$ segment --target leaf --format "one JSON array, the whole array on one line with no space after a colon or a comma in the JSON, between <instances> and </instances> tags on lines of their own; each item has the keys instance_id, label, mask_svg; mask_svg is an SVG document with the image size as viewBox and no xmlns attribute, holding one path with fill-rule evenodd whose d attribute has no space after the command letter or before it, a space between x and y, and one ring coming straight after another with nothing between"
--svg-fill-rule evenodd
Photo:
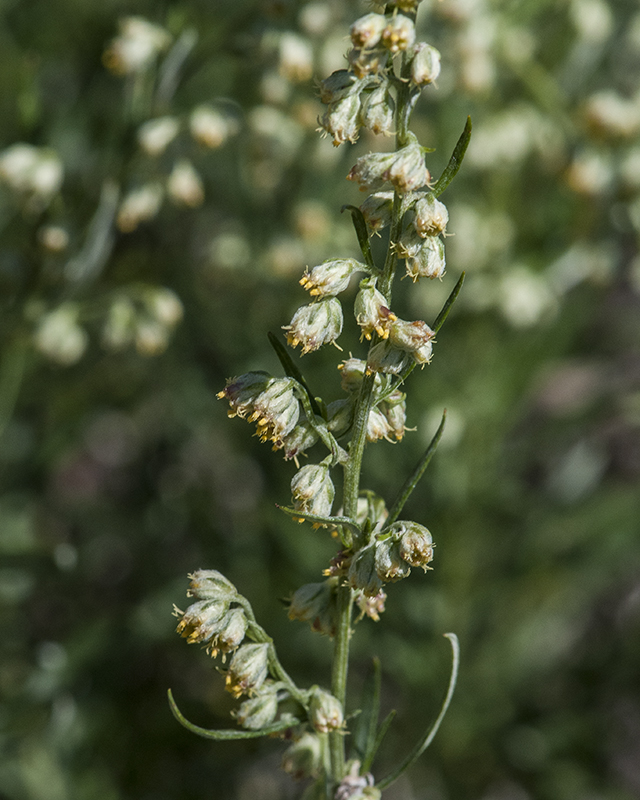
<instances>
[{"instance_id":1,"label":"leaf","mask_svg":"<svg viewBox=\"0 0 640 800\"><path fill-rule=\"evenodd\" d=\"M373 660L373 670L367 679L363 688L363 697L361 705L361 711L356 724L353 735L353 758L360 760L363 764L368 762L370 764L373 757L372 751L376 740L376 732L379 714L381 681L381 672L380 661L376 656Z\"/></svg>"},{"instance_id":2,"label":"leaf","mask_svg":"<svg viewBox=\"0 0 640 800\"><path fill-rule=\"evenodd\" d=\"M460 167L470 140L472 128L471 118L468 116L464 129L455 147L451 157L443 173L434 186L432 190L433 195L437 197L444 192L455 176Z\"/></svg>"},{"instance_id":3,"label":"leaf","mask_svg":"<svg viewBox=\"0 0 640 800\"><path fill-rule=\"evenodd\" d=\"M437 317L432 327L434 334L438 332L444 323L463 285L466 273L463 271L461 275Z\"/></svg>"},{"instance_id":4,"label":"leaf","mask_svg":"<svg viewBox=\"0 0 640 800\"><path fill-rule=\"evenodd\" d=\"M432 742L449 707L454 692L457 679L459 664L459 645L457 637L454 633L447 633L443 635L450 640L452 651L452 668L447 692L440 712L433 725L426 732L399 767L381 781L376 783L376 787L382 791L398 779L422 754Z\"/></svg>"},{"instance_id":5,"label":"leaf","mask_svg":"<svg viewBox=\"0 0 640 800\"><path fill-rule=\"evenodd\" d=\"M259 730L215 729L204 729L188 721L180 711L177 706L173 697L171 689L168 689L168 696L169 704L173 715L180 724L188 730L204 738L220 741L227 741L252 738L256 738L273 734L294 727L299 724L299 719L289 716Z\"/></svg>"},{"instance_id":6,"label":"leaf","mask_svg":"<svg viewBox=\"0 0 640 800\"><path fill-rule=\"evenodd\" d=\"M385 527L392 525L398 518L406 502L424 473L430 461L436 450L444 429L446 418L446 409L445 409L439 426L424 454L403 486L389 513Z\"/></svg>"},{"instance_id":7,"label":"leaf","mask_svg":"<svg viewBox=\"0 0 640 800\"><path fill-rule=\"evenodd\" d=\"M276 504L276 508L290 516L306 520L312 522L333 527L346 527L353 531L357 535L361 534L360 526L352 519L348 517L336 516L327 517L311 514L291 508Z\"/></svg>"},{"instance_id":8,"label":"leaf","mask_svg":"<svg viewBox=\"0 0 640 800\"><path fill-rule=\"evenodd\" d=\"M347 204L341 208L341 212L348 210L351 214L352 221L354 226L360 247L367 266L373 271L377 271L374 262L371 250L369 236L366 222L360 208L356 206Z\"/></svg>"}]
</instances>

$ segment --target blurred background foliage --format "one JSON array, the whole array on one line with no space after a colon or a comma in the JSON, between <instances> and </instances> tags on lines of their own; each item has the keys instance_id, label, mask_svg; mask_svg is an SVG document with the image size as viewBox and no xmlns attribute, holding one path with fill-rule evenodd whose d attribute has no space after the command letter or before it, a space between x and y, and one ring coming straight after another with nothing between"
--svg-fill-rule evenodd
<instances>
[{"instance_id":1,"label":"blurred background foliage","mask_svg":"<svg viewBox=\"0 0 640 800\"><path fill-rule=\"evenodd\" d=\"M266 340L305 300L297 281L304 268L328 257L356 255L355 235L338 209L359 195L343 178L359 154L390 145L367 134L355 145L335 149L315 131L321 109L313 82L343 65L349 24L370 6L342 0L203 0L3 1L0 5L0 332L0 649L0 797L7 800L268 800L298 796L300 789L277 770L282 748L277 741L213 744L189 735L171 718L164 693L169 685L188 717L207 727L227 726L232 702L208 657L175 636L171 605L184 603L187 571L217 567L238 585L276 640L283 663L299 682L329 683L330 643L288 620L279 599L320 575L335 543L277 513L274 502L288 502L292 468L214 400L226 377L256 368L279 369ZM640 14L633 0L442 0L423 2L419 16L420 36L442 51L443 75L419 102L413 123L437 177L470 113L475 131L463 169L442 198L449 206L448 273L442 282L396 283L395 305L405 317L432 320L463 268L468 282L437 343L433 364L409 379L409 425L418 427L400 446L381 443L368 447L366 484L390 500L448 408L446 437L409 509L438 542L435 572L393 585L382 621L360 625L353 642L352 711L374 652L383 659L384 710L399 709L378 774L393 765L437 711L448 675L447 629L459 633L464 661L455 701L434 744L411 774L384 795L401 800L626 800L640 797L640 269ZM341 396L334 350L301 361L313 388L328 402ZM363 353L352 323L341 338L345 352Z\"/></svg>"}]
</instances>

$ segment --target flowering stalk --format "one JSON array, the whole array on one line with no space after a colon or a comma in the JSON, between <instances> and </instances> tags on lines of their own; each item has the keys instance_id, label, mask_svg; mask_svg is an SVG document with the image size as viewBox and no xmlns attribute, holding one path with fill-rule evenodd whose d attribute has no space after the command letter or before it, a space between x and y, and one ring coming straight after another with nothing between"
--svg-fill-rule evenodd
<instances>
[{"instance_id":1,"label":"flowering stalk","mask_svg":"<svg viewBox=\"0 0 640 800\"><path fill-rule=\"evenodd\" d=\"M343 328L342 295L358 274L359 288L354 304L355 319L369 345L365 360L349 357L339 365L344 396L329 403L316 396L281 341L269 335L286 375L280 378L258 371L230 379L218 396L229 402L229 414L256 424L256 435L299 467L291 482L292 507L281 509L299 523L310 522L314 529L332 529L342 545L323 573L326 580L301 587L290 600L289 616L334 639L331 691L317 686L300 690L278 661L273 641L259 625L247 600L215 570L194 573L189 595L199 599L183 613L177 630L191 642L203 642L211 655L233 653L226 677L227 688L235 697L248 696L234 715L245 731L207 731L185 721L171 697L173 714L189 729L212 738L238 738L286 730L294 742L284 755L283 768L295 777L314 779L304 798L354 799L375 798L417 759L432 740L451 700L458 667L458 648L455 634L447 634L454 654L448 693L438 718L396 770L376 783L370 769L391 717L378 726L379 666L352 738L345 737L349 646L354 624L367 616L376 622L384 610L385 586L407 576L413 567L431 571L435 546L429 529L416 522L399 519L403 506L425 471L443 432L445 417L431 443L388 512L384 499L360 488L365 444L379 440L400 441L407 429L404 383L414 368L431 362L435 335L444 322L462 286L462 275L432 326L421 320L405 320L392 310L392 284L401 260L411 280L442 278L445 268L443 236L448 222L447 208L437 199L458 171L472 131L469 120L442 177L432 183L423 148L409 128L411 112L423 87L435 82L440 70L440 54L429 44L415 41L415 19L419 0L394 0L383 14L369 13L352 24L349 68L335 72L321 83L321 100L328 106L320 125L336 146L357 139L360 128L395 137L395 150L361 156L347 176L369 195L360 207L348 205L364 260L337 257L305 271L300 281L312 301L300 307L284 330L288 344L305 355L337 340ZM383 266L376 265L368 239L384 227L390 229ZM326 447L327 457L301 467L298 460L317 444ZM342 509L334 512L335 489L333 472L342 467ZM354 621L354 604L361 614Z\"/></svg>"}]
</instances>

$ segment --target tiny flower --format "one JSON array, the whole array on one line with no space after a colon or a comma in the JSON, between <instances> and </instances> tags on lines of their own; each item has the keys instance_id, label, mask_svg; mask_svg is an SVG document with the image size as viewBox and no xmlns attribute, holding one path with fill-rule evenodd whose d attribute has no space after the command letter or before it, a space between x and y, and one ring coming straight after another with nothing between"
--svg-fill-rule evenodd
<instances>
[{"instance_id":1,"label":"tiny flower","mask_svg":"<svg viewBox=\"0 0 640 800\"><path fill-rule=\"evenodd\" d=\"M265 643L256 643L254 644L245 644L239 647L232 659L226 677L226 688L236 699L243 694L252 695L260 688L267 676L268 670L268 651L269 645Z\"/></svg>"},{"instance_id":2,"label":"tiny flower","mask_svg":"<svg viewBox=\"0 0 640 800\"><path fill-rule=\"evenodd\" d=\"M174 203L192 208L199 206L204 202L204 188L202 180L200 176L188 159L181 159L174 166L167 181L167 191L169 196Z\"/></svg>"},{"instance_id":3,"label":"tiny flower","mask_svg":"<svg viewBox=\"0 0 640 800\"><path fill-rule=\"evenodd\" d=\"M69 233L63 227L55 225L44 225L38 231L38 239L41 245L48 251L52 253L60 253L67 249L69 242Z\"/></svg>"},{"instance_id":4,"label":"tiny flower","mask_svg":"<svg viewBox=\"0 0 640 800\"><path fill-rule=\"evenodd\" d=\"M275 379L263 371L253 371L228 380L225 389L216 394L218 399L226 398L229 402L230 407L228 413L229 417L239 416L243 418L254 411L254 402Z\"/></svg>"},{"instance_id":5,"label":"tiny flower","mask_svg":"<svg viewBox=\"0 0 640 800\"><path fill-rule=\"evenodd\" d=\"M154 319L167 327L172 328L180 322L183 316L184 310L182 303L176 294L172 290L162 287L150 287L145 293L144 300L145 306Z\"/></svg>"},{"instance_id":6,"label":"tiny flower","mask_svg":"<svg viewBox=\"0 0 640 800\"><path fill-rule=\"evenodd\" d=\"M435 81L440 74L441 66L440 62L441 56L440 52L435 48L423 42L420 42L414 46L414 54L410 69L412 81L419 86L425 86Z\"/></svg>"},{"instance_id":7,"label":"tiny flower","mask_svg":"<svg viewBox=\"0 0 640 800\"><path fill-rule=\"evenodd\" d=\"M333 137L333 146L338 146L343 143L349 142L354 143L358 138L360 127L360 113L361 103L359 94L353 93L330 105L320 120L321 129Z\"/></svg>"},{"instance_id":8,"label":"tiny flower","mask_svg":"<svg viewBox=\"0 0 640 800\"><path fill-rule=\"evenodd\" d=\"M406 430L406 395L397 388L380 404L378 408L384 414L391 431L398 442L402 439Z\"/></svg>"},{"instance_id":9,"label":"tiny flower","mask_svg":"<svg viewBox=\"0 0 640 800\"><path fill-rule=\"evenodd\" d=\"M333 577L321 582L303 585L294 594L291 599L288 613L289 619L308 622L313 630L321 634L334 637L336 628L336 596L338 581L338 577Z\"/></svg>"},{"instance_id":10,"label":"tiny flower","mask_svg":"<svg viewBox=\"0 0 640 800\"><path fill-rule=\"evenodd\" d=\"M356 592L354 599L361 613L361 617L366 616L376 622L380 620L380 614L385 611L385 602L387 595L382 589L375 596L369 597L360 591Z\"/></svg>"},{"instance_id":11,"label":"tiny flower","mask_svg":"<svg viewBox=\"0 0 640 800\"><path fill-rule=\"evenodd\" d=\"M279 74L291 82L301 82L309 80L313 73L313 48L308 40L294 33L288 32L280 36L279 47Z\"/></svg>"},{"instance_id":12,"label":"tiny flower","mask_svg":"<svg viewBox=\"0 0 640 800\"><path fill-rule=\"evenodd\" d=\"M435 335L429 326L424 321L416 321L410 322L398 319L391 326L389 340L394 347L410 353L415 361L421 365L430 361L432 350L432 341Z\"/></svg>"},{"instance_id":13,"label":"tiny flower","mask_svg":"<svg viewBox=\"0 0 640 800\"><path fill-rule=\"evenodd\" d=\"M244 611L238 607L234 607L229 610L220 622L220 628L218 632L213 635L209 647L209 651L213 658L217 656L218 650L224 654L232 652L239 647L244 639L248 626L248 622Z\"/></svg>"},{"instance_id":14,"label":"tiny flower","mask_svg":"<svg viewBox=\"0 0 640 800\"><path fill-rule=\"evenodd\" d=\"M297 465L297 456L305 454L307 450L315 444L318 440L319 436L306 420L295 426L290 433L283 437L283 442L284 456L285 460L289 460L293 459Z\"/></svg>"},{"instance_id":15,"label":"tiny flower","mask_svg":"<svg viewBox=\"0 0 640 800\"><path fill-rule=\"evenodd\" d=\"M116 220L118 228L123 232L128 233L134 231L140 223L147 221L156 216L161 206L164 192L162 186L156 183L149 183L128 193L120 205Z\"/></svg>"},{"instance_id":16,"label":"tiny flower","mask_svg":"<svg viewBox=\"0 0 640 800\"><path fill-rule=\"evenodd\" d=\"M248 421L257 423L257 434L262 442L270 440L278 447L282 447L284 437L293 430L299 418L300 406L293 389L294 383L290 378L278 378L271 381L261 394L256 397L253 403L253 409Z\"/></svg>"},{"instance_id":17,"label":"tiny flower","mask_svg":"<svg viewBox=\"0 0 640 800\"><path fill-rule=\"evenodd\" d=\"M105 324L102 333L103 344L107 349L119 350L130 344L134 337L136 317L136 311L132 302L126 297L118 297L110 304Z\"/></svg>"},{"instance_id":18,"label":"tiny flower","mask_svg":"<svg viewBox=\"0 0 640 800\"><path fill-rule=\"evenodd\" d=\"M349 392L359 392L366 368L366 362L352 357L345 360L338 365L338 369L341 373L341 385L343 390Z\"/></svg>"},{"instance_id":19,"label":"tiny flower","mask_svg":"<svg viewBox=\"0 0 640 800\"><path fill-rule=\"evenodd\" d=\"M362 124L375 134L382 134L387 135L393 133L394 123L394 102L389 92L388 84L384 83L368 94L362 106L360 117Z\"/></svg>"},{"instance_id":20,"label":"tiny flower","mask_svg":"<svg viewBox=\"0 0 640 800\"><path fill-rule=\"evenodd\" d=\"M351 26L350 33L354 48L370 49L376 46L380 40L386 25L386 16L374 13L369 13L355 21Z\"/></svg>"},{"instance_id":21,"label":"tiny flower","mask_svg":"<svg viewBox=\"0 0 640 800\"><path fill-rule=\"evenodd\" d=\"M372 530L380 529L388 517L388 511L383 498L368 490L365 495L358 498L356 517L356 522L363 527L368 519Z\"/></svg>"},{"instance_id":22,"label":"tiny flower","mask_svg":"<svg viewBox=\"0 0 640 800\"><path fill-rule=\"evenodd\" d=\"M331 693L316 686L312 687L309 711L310 719L313 726L318 733L327 733L331 731L340 730L344 724L344 718L342 706L336 697Z\"/></svg>"},{"instance_id":23,"label":"tiny flower","mask_svg":"<svg viewBox=\"0 0 640 800\"><path fill-rule=\"evenodd\" d=\"M187 596L196 598L199 600L211 600L228 602L234 599L237 595L237 591L234 585L221 573L216 570L198 570L188 575L190 582Z\"/></svg>"},{"instance_id":24,"label":"tiny flower","mask_svg":"<svg viewBox=\"0 0 640 800\"><path fill-rule=\"evenodd\" d=\"M320 96L321 102L328 105L336 103L350 95L359 92L363 86L363 81L358 79L348 70L342 69L333 72L332 74L320 82Z\"/></svg>"},{"instance_id":25,"label":"tiny flower","mask_svg":"<svg viewBox=\"0 0 640 800\"><path fill-rule=\"evenodd\" d=\"M285 751L282 761L282 769L297 780L318 776L322 763L322 744L318 734L306 732Z\"/></svg>"},{"instance_id":26,"label":"tiny flower","mask_svg":"<svg viewBox=\"0 0 640 800\"><path fill-rule=\"evenodd\" d=\"M237 126L234 120L217 109L208 105L201 105L192 110L189 120L190 133L197 142L211 149L215 149L223 145L228 138L237 131Z\"/></svg>"},{"instance_id":27,"label":"tiny flower","mask_svg":"<svg viewBox=\"0 0 640 800\"><path fill-rule=\"evenodd\" d=\"M43 315L38 322L34 337L34 344L41 353L62 366L70 366L78 362L84 354L89 344L89 338L87 333L78 323L80 308L74 303L68 302L62 304L57 308Z\"/></svg>"},{"instance_id":28,"label":"tiny flower","mask_svg":"<svg viewBox=\"0 0 640 800\"><path fill-rule=\"evenodd\" d=\"M410 566L421 567L425 570L430 569L427 565L433 560L433 543L431 534L427 528L414 522L398 521L391 527L395 537L400 536L400 555Z\"/></svg>"},{"instance_id":29,"label":"tiny flower","mask_svg":"<svg viewBox=\"0 0 640 800\"><path fill-rule=\"evenodd\" d=\"M408 353L393 346L391 342L387 339L377 344L370 350L366 366L366 370L369 374L373 372L394 375L400 375L410 363L411 359Z\"/></svg>"},{"instance_id":30,"label":"tiny flower","mask_svg":"<svg viewBox=\"0 0 640 800\"><path fill-rule=\"evenodd\" d=\"M307 465L301 468L294 476L291 482L292 499L295 510L308 514L325 517L330 515L335 493L335 489L330 477L328 465L321 464L317 465ZM305 520L301 517L300 522Z\"/></svg>"},{"instance_id":31,"label":"tiny flower","mask_svg":"<svg viewBox=\"0 0 640 800\"><path fill-rule=\"evenodd\" d=\"M274 687L265 685L256 696L244 701L240 706L237 711L231 713L242 727L249 730L259 730L271 724L275 718L278 707L277 692Z\"/></svg>"},{"instance_id":32,"label":"tiny flower","mask_svg":"<svg viewBox=\"0 0 640 800\"><path fill-rule=\"evenodd\" d=\"M299 282L313 297L323 297L334 296L344 291L348 287L352 274L357 271L366 271L366 267L353 258L329 260L313 268L310 272L306 270Z\"/></svg>"},{"instance_id":33,"label":"tiny flower","mask_svg":"<svg viewBox=\"0 0 640 800\"><path fill-rule=\"evenodd\" d=\"M409 565L401 556L399 543L390 538L376 543L375 550L375 566L378 577L384 582L388 581L393 582L408 576L411 570Z\"/></svg>"},{"instance_id":34,"label":"tiny flower","mask_svg":"<svg viewBox=\"0 0 640 800\"><path fill-rule=\"evenodd\" d=\"M360 191L374 192L379 190L387 180L386 175L393 162L396 157L396 153L370 153L357 159L356 163L347 176L347 179L358 182L360 186Z\"/></svg>"},{"instance_id":35,"label":"tiny flower","mask_svg":"<svg viewBox=\"0 0 640 800\"><path fill-rule=\"evenodd\" d=\"M375 233L389 225L391 221L393 205L394 192L389 191L385 192L377 192L369 195L365 201L361 204L360 209L371 232Z\"/></svg>"},{"instance_id":36,"label":"tiny flower","mask_svg":"<svg viewBox=\"0 0 640 800\"><path fill-rule=\"evenodd\" d=\"M384 174L384 178L392 183L398 192L403 193L416 190L427 184L431 178L425 164L424 151L414 134L409 134L410 143L398 150L392 162Z\"/></svg>"},{"instance_id":37,"label":"tiny flower","mask_svg":"<svg viewBox=\"0 0 640 800\"><path fill-rule=\"evenodd\" d=\"M170 35L162 28L138 16L123 18L119 23L120 33L110 44L103 56L103 62L108 69L118 75L123 75L140 72L148 68L155 60L158 54L167 48L171 41Z\"/></svg>"},{"instance_id":38,"label":"tiny flower","mask_svg":"<svg viewBox=\"0 0 640 800\"><path fill-rule=\"evenodd\" d=\"M137 136L139 144L146 153L152 157L156 157L162 154L178 134L180 126L178 119L170 116L165 116L149 120L142 125L138 130Z\"/></svg>"},{"instance_id":39,"label":"tiny flower","mask_svg":"<svg viewBox=\"0 0 640 800\"><path fill-rule=\"evenodd\" d=\"M417 232L421 237L433 236L444 233L449 219L449 215L446 206L435 198L433 194L430 193L425 196L420 198L415 204L414 209L414 225Z\"/></svg>"},{"instance_id":40,"label":"tiny flower","mask_svg":"<svg viewBox=\"0 0 640 800\"><path fill-rule=\"evenodd\" d=\"M334 800L378 800L381 795L380 791L374 787L374 778L370 772L360 776L360 770L361 766L360 761L354 760L350 765L348 773L342 780L336 789L334 795Z\"/></svg>"},{"instance_id":41,"label":"tiny flower","mask_svg":"<svg viewBox=\"0 0 640 800\"><path fill-rule=\"evenodd\" d=\"M364 338L370 341L375 332L382 340L388 337L391 323L398 318L388 307L386 299L375 287L375 282L370 279L364 279L360 284L360 289L356 297L354 305L354 312L357 323L360 327Z\"/></svg>"},{"instance_id":42,"label":"tiny flower","mask_svg":"<svg viewBox=\"0 0 640 800\"><path fill-rule=\"evenodd\" d=\"M402 14L398 14L389 19L386 26L383 31L381 40L384 47L394 54L400 51L408 49L412 45L415 40L415 27L413 21L408 17Z\"/></svg>"},{"instance_id":43,"label":"tiny flower","mask_svg":"<svg viewBox=\"0 0 640 800\"><path fill-rule=\"evenodd\" d=\"M423 245L423 239L416 230L412 223L406 227L397 243L395 245L395 250L400 258L415 258L419 253Z\"/></svg>"},{"instance_id":44,"label":"tiny flower","mask_svg":"<svg viewBox=\"0 0 640 800\"><path fill-rule=\"evenodd\" d=\"M348 583L353 589L360 590L368 597L373 597L379 594L383 587L382 581L379 576L376 570L375 555L375 542L358 550L352 558L348 573Z\"/></svg>"},{"instance_id":45,"label":"tiny flower","mask_svg":"<svg viewBox=\"0 0 640 800\"><path fill-rule=\"evenodd\" d=\"M431 279L440 278L444 275L446 266L444 245L441 239L437 236L427 236L423 241L422 245L415 254L406 257L406 274L415 282L421 277L427 277Z\"/></svg>"},{"instance_id":46,"label":"tiny flower","mask_svg":"<svg viewBox=\"0 0 640 800\"><path fill-rule=\"evenodd\" d=\"M368 442L375 442L382 438L391 441L392 430L387 419L379 408L373 408L370 412L367 422L367 427L366 436Z\"/></svg>"},{"instance_id":47,"label":"tiny flower","mask_svg":"<svg viewBox=\"0 0 640 800\"><path fill-rule=\"evenodd\" d=\"M376 75L383 70L386 65L388 58L388 54L386 50L364 50L357 48L353 48L348 54L348 61L351 69L358 79L363 79L367 77Z\"/></svg>"},{"instance_id":48,"label":"tiny flower","mask_svg":"<svg viewBox=\"0 0 640 800\"><path fill-rule=\"evenodd\" d=\"M201 600L190 605L185 612L175 609L174 614L181 617L176 629L177 633L187 639L188 644L208 642L219 629L219 624L229 608L229 602L222 599L217 600Z\"/></svg>"},{"instance_id":49,"label":"tiny flower","mask_svg":"<svg viewBox=\"0 0 640 800\"><path fill-rule=\"evenodd\" d=\"M323 345L335 342L342 330L343 319L341 304L334 296L323 301L300 307L288 326L283 326L283 330L287 331L287 342L292 348L302 343L302 355L318 349Z\"/></svg>"}]
</instances>

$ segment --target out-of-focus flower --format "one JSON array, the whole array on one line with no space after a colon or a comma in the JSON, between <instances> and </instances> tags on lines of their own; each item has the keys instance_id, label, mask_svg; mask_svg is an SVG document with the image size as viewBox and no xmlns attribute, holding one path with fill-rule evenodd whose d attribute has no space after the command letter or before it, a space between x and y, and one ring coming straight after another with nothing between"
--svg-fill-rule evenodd
<instances>
[{"instance_id":1,"label":"out-of-focus flower","mask_svg":"<svg viewBox=\"0 0 640 800\"><path fill-rule=\"evenodd\" d=\"M339 580L336 576L321 582L303 585L295 592L290 601L288 613L289 619L308 622L314 631L331 637L335 635L335 630L337 610L336 605L336 594Z\"/></svg>"},{"instance_id":2,"label":"out-of-focus flower","mask_svg":"<svg viewBox=\"0 0 640 800\"><path fill-rule=\"evenodd\" d=\"M297 780L318 776L322 763L322 746L320 738L317 734L306 732L285 751L282 761L282 769Z\"/></svg>"},{"instance_id":3,"label":"out-of-focus flower","mask_svg":"<svg viewBox=\"0 0 640 800\"><path fill-rule=\"evenodd\" d=\"M80 309L76 303L64 303L54 310L47 313L40 318L34 336L34 344L39 351L55 362L64 366L70 366L78 362L88 347L88 336L86 332L78 323Z\"/></svg>"},{"instance_id":4,"label":"out-of-focus flower","mask_svg":"<svg viewBox=\"0 0 640 800\"><path fill-rule=\"evenodd\" d=\"M146 307L150 314L159 322L169 328L175 327L182 319L184 313L184 309L182 303L176 294L172 290L162 287L149 287L145 292L144 299Z\"/></svg>"},{"instance_id":5,"label":"out-of-focus flower","mask_svg":"<svg viewBox=\"0 0 640 800\"><path fill-rule=\"evenodd\" d=\"M119 35L111 41L103 56L103 62L108 69L119 76L143 71L153 64L158 55L171 44L171 37L165 29L139 16L132 16L119 20Z\"/></svg>"},{"instance_id":6,"label":"out-of-focus flower","mask_svg":"<svg viewBox=\"0 0 640 800\"><path fill-rule=\"evenodd\" d=\"M175 138L179 132L180 126L179 120L174 117L169 116L165 116L149 120L139 127L137 135L138 141L143 150L149 155L155 157L161 155Z\"/></svg>"},{"instance_id":7,"label":"out-of-focus flower","mask_svg":"<svg viewBox=\"0 0 640 800\"><path fill-rule=\"evenodd\" d=\"M102 340L105 347L114 350L119 350L127 346L133 341L135 329L136 313L135 306L128 297L117 297L109 306L107 317L102 333Z\"/></svg>"},{"instance_id":8,"label":"out-of-focus flower","mask_svg":"<svg viewBox=\"0 0 640 800\"><path fill-rule=\"evenodd\" d=\"M68 247L69 241L69 235L67 231L60 226L54 225L45 225L38 230L38 238L42 246L48 251L52 253L59 253L64 251Z\"/></svg>"},{"instance_id":9,"label":"out-of-focus flower","mask_svg":"<svg viewBox=\"0 0 640 800\"><path fill-rule=\"evenodd\" d=\"M200 176L193 166L191 162L186 159L182 159L175 164L167 181L167 192L170 198L177 204L193 208L201 205L204 200L204 188L202 180Z\"/></svg>"},{"instance_id":10,"label":"out-of-focus flower","mask_svg":"<svg viewBox=\"0 0 640 800\"><path fill-rule=\"evenodd\" d=\"M192 111L189 120L189 127L192 137L199 143L212 149L222 146L228 138L236 133L238 127L236 122L233 118L212 106L208 105L200 105Z\"/></svg>"},{"instance_id":11,"label":"out-of-focus flower","mask_svg":"<svg viewBox=\"0 0 640 800\"><path fill-rule=\"evenodd\" d=\"M637 98L629 99L625 98L611 90L595 93L587 100L585 113L588 125L598 133L604 136L624 138L629 139L637 135L640 130L640 102Z\"/></svg>"},{"instance_id":12,"label":"out-of-focus flower","mask_svg":"<svg viewBox=\"0 0 640 800\"><path fill-rule=\"evenodd\" d=\"M62 163L54 151L47 148L40 148L24 143L16 143L0 153L0 177L10 188L19 193L30 195L38 202L46 205L59 190L63 182L64 172Z\"/></svg>"},{"instance_id":13,"label":"out-of-focus flower","mask_svg":"<svg viewBox=\"0 0 640 800\"><path fill-rule=\"evenodd\" d=\"M162 186L158 183L149 183L128 193L123 200L118 211L116 222L119 229L123 232L128 233L133 231L142 223L154 218L157 214L161 206L164 192Z\"/></svg>"},{"instance_id":14,"label":"out-of-focus flower","mask_svg":"<svg viewBox=\"0 0 640 800\"><path fill-rule=\"evenodd\" d=\"M279 74L294 83L310 80L313 73L313 50L309 41L295 33L287 32L280 37L279 46Z\"/></svg>"}]
</instances>

